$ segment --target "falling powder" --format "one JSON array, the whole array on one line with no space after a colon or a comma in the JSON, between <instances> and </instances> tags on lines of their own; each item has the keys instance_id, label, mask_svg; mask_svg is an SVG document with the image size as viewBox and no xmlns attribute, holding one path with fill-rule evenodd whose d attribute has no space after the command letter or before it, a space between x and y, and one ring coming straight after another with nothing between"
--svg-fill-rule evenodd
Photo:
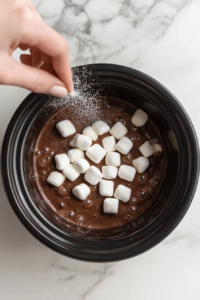
<instances>
[{"instance_id":1,"label":"falling powder","mask_svg":"<svg viewBox=\"0 0 200 300\"><path fill-rule=\"evenodd\" d=\"M92 71L88 71L87 66L82 68L74 68L72 72L73 72L73 76L74 88L73 92L69 94L64 98L59 99L51 96L46 96L45 103L45 107L46 113L52 115L52 111L54 113L60 109L69 105L76 113L77 118L76 119L84 117L89 116L91 121L94 121L102 118L102 108L106 105L105 101L101 96L101 101L99 98L101 89L100 88L95 81L94 76L92 76Z\"/></svg>"}]
</instances>

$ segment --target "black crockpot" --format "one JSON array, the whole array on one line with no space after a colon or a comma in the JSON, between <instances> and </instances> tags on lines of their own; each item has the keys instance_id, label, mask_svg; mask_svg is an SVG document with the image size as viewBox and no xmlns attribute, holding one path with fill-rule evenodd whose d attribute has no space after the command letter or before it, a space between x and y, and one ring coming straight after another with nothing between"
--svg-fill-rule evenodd
<instances>
[{"instance_id":1,"label":"black crockpot","mask_svg":"<svg viewBox=\"0 0 200 300\"><path fill-rule=\"evenodd\" d=\"M121 66L108 64L96 64L73 68L75 76L80 76L80 81L83 80L83 71L88 73L88 79L84 75L84 80L93 81L93 89L100 89L100 94L117 97L133 103L145 111L159 128L166 148L167 162L166 174L161 191L154 202L144 214L133 221L121 226L107 230L97 230L76 226L62 219L48 207L39 194L34 180L30 180L33 175L33 166L28 163L31 159L36 139L44 123L55 110L48 109L47 101L44 95L31 93L19 106L11 120L6 132L2 149L2 173L5 190L13 210L24 225L34 236L44 244L54 250L69 257L87 261L105 262L121 260L140 254L154 246L167 237L183 218L193 198L197 185L199 173L199 151L197 137L191 121L183 108L174 96L162 85L150 77L136 70Z\"/></svg>"}]
</instances>

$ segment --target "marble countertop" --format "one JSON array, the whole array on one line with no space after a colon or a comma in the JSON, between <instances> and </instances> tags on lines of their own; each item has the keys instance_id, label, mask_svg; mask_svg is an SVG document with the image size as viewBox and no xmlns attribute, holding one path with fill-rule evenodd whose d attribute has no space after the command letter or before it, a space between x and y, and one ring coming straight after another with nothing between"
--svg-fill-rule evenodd
<instances>
[{"instance_id":1,"label":"marble countertop","mask_svg":"<svg viewBox=\"0 0 200 300\"><path fill-rule=\"evenodd\" d=\"M114 299L139 300L189 300L200 300L200 294L199 284L200 272L200 189L198 187L193 203L183 220L168 238L151 250L137 257L125 261L108 264L84 263L64 257L47 248L38 241L27 231L16 217L9 204L0 181L1 196L0 201L0 300L49 300L53 299L86 300ZM178 98L189 114L200 138L200 36L199 32L200 24L200 0L177 0L33 0L35 5L41 15L47 23L58 31L68 40L70 47L70 57L72 66L89 63L105 62L119 64L135 68L148 74L162 83ZM12 115L22 100L30 92L16 87L0 86L0 142L1 144L6 127ZM13 57L18 58L20 52L16 51Z\"/></svg>"}]
</instances>

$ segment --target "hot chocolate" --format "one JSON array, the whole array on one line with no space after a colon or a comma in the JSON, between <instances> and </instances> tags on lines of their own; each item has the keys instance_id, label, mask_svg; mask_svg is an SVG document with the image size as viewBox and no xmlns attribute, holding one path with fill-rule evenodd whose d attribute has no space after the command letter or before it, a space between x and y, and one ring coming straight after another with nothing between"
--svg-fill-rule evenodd
<instances>
[{"instance_id":1,"label":"hot chocolate","mask_svg":"<svg viewBox=\"0 0 200 300\"><path fill-rule=\"evenodd\" d=\"M123 143L119 144L114 151L120 155L120 165L134 167L137 169L133 175L133 179L123 179L119 172L120 166L116 166L118 174L116 178L112 179L102 178L104 180L109 180L114 182L114 190L113 195L108 197L101 195L99 183L92 185L87 181L84 173L78 174L78 177L73 181L66 177L61 185L56 187L46 181L52 172L59 172L61 175L63 171L56 168L55 154L68 154L69 149L74 149L72 140L78 134L82 134L84 129L94 123L95 119L95 115L87 114L82 114L82 109L68 103L65 107L61 109L48 120L39 134L35 147L33 159L33 165L36 176L35 180L42 196L52 209L61 216L69 221L84 227L100 229L114 227L125 224L141 215L152 203L159 192L164 178L166 163L166 159L164 146L162 142L162 137L158 129L149 117L147 121L143 126L137 126L133 124L132 116L138 108L122 100L109 97L100 97L94 100L98 105L101 115L101 121L105 122L111 129L114 125L119 122L128 130L123 136L128 138L129 144L133 146L127 154L123 154L124 148ZM107 198L116 198L114 193L119 185L123 185L132 191L128 201L124 202L119 199L117 213L105 213L103 202ZM137 165L132 162L136 159L146 154L142 147L147 141L150 146L154 144L154 153L148 156L149 165L144 172L139 173ZM62 120L67 120L71 122L75 128L76 132L69 136L64 137L60 134L56 125ZM73 194L73 188L83 183L89 187L89 195L82 201ZM102 167L108 165L106 161L107 154L97 164L87 154L84 150L84 157L90 166L94 166L103 174ZM104 148L107 153L106 144L101 141L107 137L115 135L112 130L102 134L97 134L97 139L92 141L92 145L97 144ZM76 163L71 161L74 168L76 167ZM116 138L116 144L121 139ZM100 120L98 114L96 121Z\"/></svg>"}]
</instances>

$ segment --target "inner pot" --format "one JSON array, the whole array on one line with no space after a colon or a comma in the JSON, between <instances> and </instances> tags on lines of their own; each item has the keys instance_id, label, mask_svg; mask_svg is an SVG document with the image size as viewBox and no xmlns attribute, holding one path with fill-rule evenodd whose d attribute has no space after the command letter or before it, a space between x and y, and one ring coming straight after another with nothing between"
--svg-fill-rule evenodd
<instances>
[{"instance_id":1,"label":"inner pot","mask_svg":"<svg viewBox=\"0 0 200 300\"><path fill-rule=\"evenodd\" d=\"M33 235L49 247L63 254L79 259L90 261L114 261L130 257L141 253L155 245L167 236L181 220L191 202L197 185L199 170L199 154L197 138L190 120L184 110L172 94L160 84L146 75L135 70L120 66L105 64L92 65L77 67L72 70L76 78L75 87L78 78L79 86L90 86L91 90L98 91L99 95L119 98L128 102L132 103L145 111L153 121L160 131L166 152L167 166L162 188L152 205L138 218L124 225L107 229L93 229L78 226L62 218L50 208L43 199L34 180L33 164L31 163L35 144L38 136L44 124L62 105L52 106L46 96L32 93L24 100L14 115L10 123L5 136L2 153L2 167L4 183L7 194L13 208L20 219Z\"/></svg>"}]
</instances>

